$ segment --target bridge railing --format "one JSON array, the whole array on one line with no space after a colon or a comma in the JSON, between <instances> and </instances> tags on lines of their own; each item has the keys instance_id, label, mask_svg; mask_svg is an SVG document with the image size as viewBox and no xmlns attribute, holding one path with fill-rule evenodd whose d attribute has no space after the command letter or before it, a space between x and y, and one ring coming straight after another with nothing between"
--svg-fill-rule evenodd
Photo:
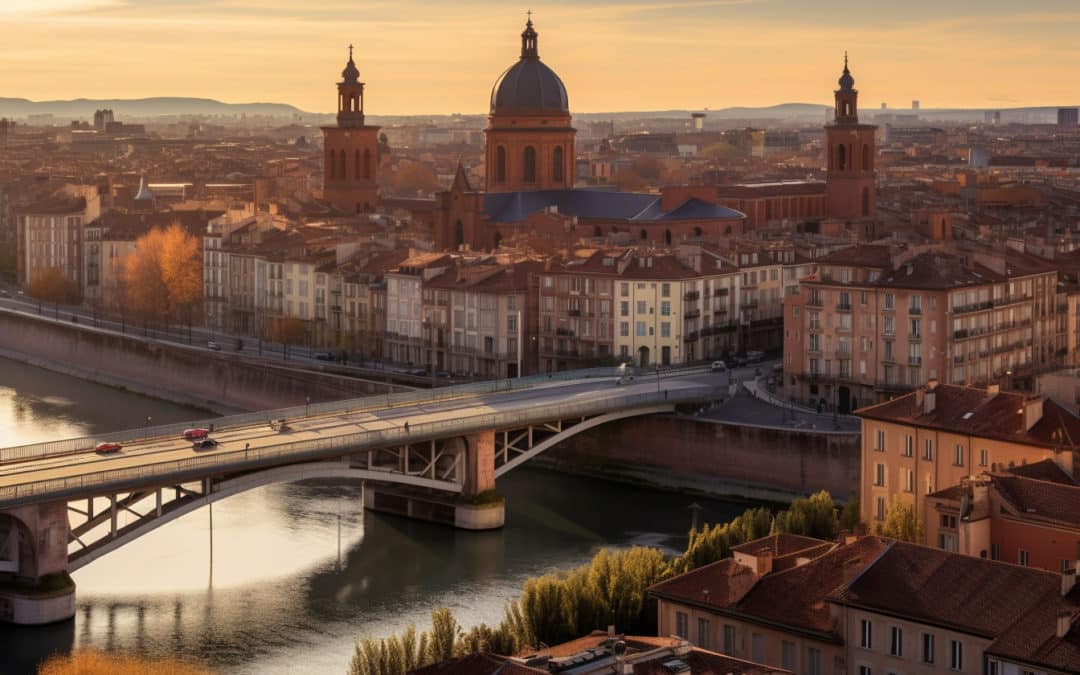
<instances>
[{"instance_id":1,"label":"bridge railing","mask_svg":"<svg viewBox=\"0 0 1080 675\"><path fill-rule=\"evenodd\" d=\"M448 420L413 424L408 430L402 427L362 431L335 437L292 442L242 450L215 451L179 460L171 460L132 467L100 471L68 477L35 481L0 488L0 506L7 506L45 496L60 498L93 490L101 490L163 479L182 482L196 480L212 475L259 466L325 459L385 447L391 447L490 429L510 428L559 419L579 417L659 403L673 404L703 401L711 395L711 387L700 387L652 392L540 407L526 405L523 409L463 416ZM460 484L446 481L446 490L460 491ZM431 479L417 479L416 483L431 484ZM373 469L399 475L397 471Z\"/></svg>"},{"instance_id":2,"label":"bridge railing","mask_svg":"<svg viewBox=\"0 0 1080 675\"><path fill-rule=\"evenodd\" d=\"M616 377L616 368L605 367L566 371L508 379L500 379L425 390L412 390L391 394L376 395L219 417L132 429L99 435L55 440L0 449L0 463L68 454L93 448L97 443L107 441L121 444L182 435L184 430L195 427L219 430L264 424L272 420L346 413L359 413L430 402L435 403L499 392L532 388L557 382L612 377ZM663 378L701 372L703 368L683 368L660 371Z\"/></svg>"}]
</instances>

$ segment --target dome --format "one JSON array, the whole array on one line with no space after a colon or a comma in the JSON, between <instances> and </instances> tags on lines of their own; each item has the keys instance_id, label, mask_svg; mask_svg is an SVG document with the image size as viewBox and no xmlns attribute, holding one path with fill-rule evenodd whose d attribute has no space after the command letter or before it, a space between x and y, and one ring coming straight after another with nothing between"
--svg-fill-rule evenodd
<instances>
[{"instance_id":1,"label":"dome","mask_svg":"<svg viewBox=\"0 0 1080 675\"><path fill-rule=\"evenodd\" d=\"M522 53L519 61L504 72L496 82L492 91L490 108L492 113L502 110L523 110L541 112L554 112L569 113L568 97L564 84L553 70L540 61L537 48L537 36L530 19L522 36Z\"/></svg>"},{"instance_id":2,"label":"dome","mask_svg":"<svg viewBox=\"0 0 1080 675\"><path fill-rule=\"evenodd\" d=\"M852 91L855 83L854 79L849 70L847 54L845 52L845 60L843 73L838 82L838 83L842 91Z\"/></svg>"},{"instance_id":3,"label":"dome","mask_svg":"<svg viewBox=\"0 0 1080 675\"><path fill-rule=\"evenodd\" d=\"M353 59L353 48L351 44L349 47L349 59L345 68L342 73L343 84L354 84L358 83L359 77L359 72Z\"/></svg>"}]
</instances>

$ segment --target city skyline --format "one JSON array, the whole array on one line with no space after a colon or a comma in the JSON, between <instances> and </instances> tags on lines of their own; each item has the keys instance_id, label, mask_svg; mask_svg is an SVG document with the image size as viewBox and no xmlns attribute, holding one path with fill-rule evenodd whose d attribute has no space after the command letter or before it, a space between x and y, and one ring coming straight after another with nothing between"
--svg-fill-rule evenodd
<instances>
[{"instance_id":1,"label":"city skyline","mask_svg":"<svg viewBox=\"0 0 1080 675\"><path fill-rule=\"evenodd\" d=\"M1075 104L1070 75L1080 64L1080 51L1066 40L1080 25L1080 10L1043 0L1016 11L1006 2L956 2L945 8L920 0L895 8L833 1L809 7L792 0L689 0L669 2L643 1L626 3L552 3L533 7L541 57L566 81L572 112L718 108L799 102L827 104L847 49L864 107L905 109L916 98L927 108L977 108ZM232 102L284 102L310 112L330 112L334 103L326 88L337 76L353 42L362 79L368 83L368 110L374 115L484 113L494 79L516 60L526 8L473 1L451 8L419 2L354 4L332 0L314 9L294 0L208 2L204 0L14 0L0 7L0 21L17 28L0 51L7 95L37 100L107 97L197 96Z\"/></svg>"}]
</instances>

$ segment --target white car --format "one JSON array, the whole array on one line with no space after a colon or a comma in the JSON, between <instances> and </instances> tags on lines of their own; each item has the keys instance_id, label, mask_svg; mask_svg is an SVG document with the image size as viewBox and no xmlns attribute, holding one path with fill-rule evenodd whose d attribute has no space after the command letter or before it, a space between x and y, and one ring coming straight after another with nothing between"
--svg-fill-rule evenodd
<instances>
[{"instance_id":1,"label":"white car","mask_svg":"<svg viewBox=\"0 0 1080 675\"><path fill-rule=\"evenodd\" d=\"M208 349L215 351L220 351L221 348L216 342L212 341L208 341L206 345Z\"/></svg>"},{"instance_id":2,"label":"white car","mask_svg":"<svg viewBox=\"0 0 1080 675\"><path fill-rule=\"evenodd\" d=\"M719 360L713 362L710 368L711 372L727 372L727 366L725 362Z\"/></svg>"}]
</instances>

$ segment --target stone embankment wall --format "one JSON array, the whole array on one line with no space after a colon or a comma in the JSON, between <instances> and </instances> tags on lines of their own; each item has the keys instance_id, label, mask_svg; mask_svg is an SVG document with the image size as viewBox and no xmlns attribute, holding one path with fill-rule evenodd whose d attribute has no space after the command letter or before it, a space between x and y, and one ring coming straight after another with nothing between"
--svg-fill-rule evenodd
<instances>
[{"instance_id":1,"label":"stone embankment wall","mask_svg":"<svg viewBox=\"0 0 1080 675\"><path fill-rule=\"evenodd\" d=\"M837 499L845 500L859 488L860 442L858 433L840 433L748 426L683 416L652 416L624 420L591 429L550 450L538 459L551 468L664 488L732 498L786 502L794 496L827 490Z\"/></svg>"},{"instance_id":2,"label":"stone embankment wall","mask_svg":"<svg viewBox=\"0 0 1080 675\"><path fill-rule=\"evenodd\" d=\"M304 404L309 396L312 403L387 392L387 384L274 364L266 360L229 353L210 353L204 350L146 340L136 335L122 335L81 325L32 317L0 309L0 354L86 379L177 402L220 412L252 411Z\"/></svg>"}]
</instances>

